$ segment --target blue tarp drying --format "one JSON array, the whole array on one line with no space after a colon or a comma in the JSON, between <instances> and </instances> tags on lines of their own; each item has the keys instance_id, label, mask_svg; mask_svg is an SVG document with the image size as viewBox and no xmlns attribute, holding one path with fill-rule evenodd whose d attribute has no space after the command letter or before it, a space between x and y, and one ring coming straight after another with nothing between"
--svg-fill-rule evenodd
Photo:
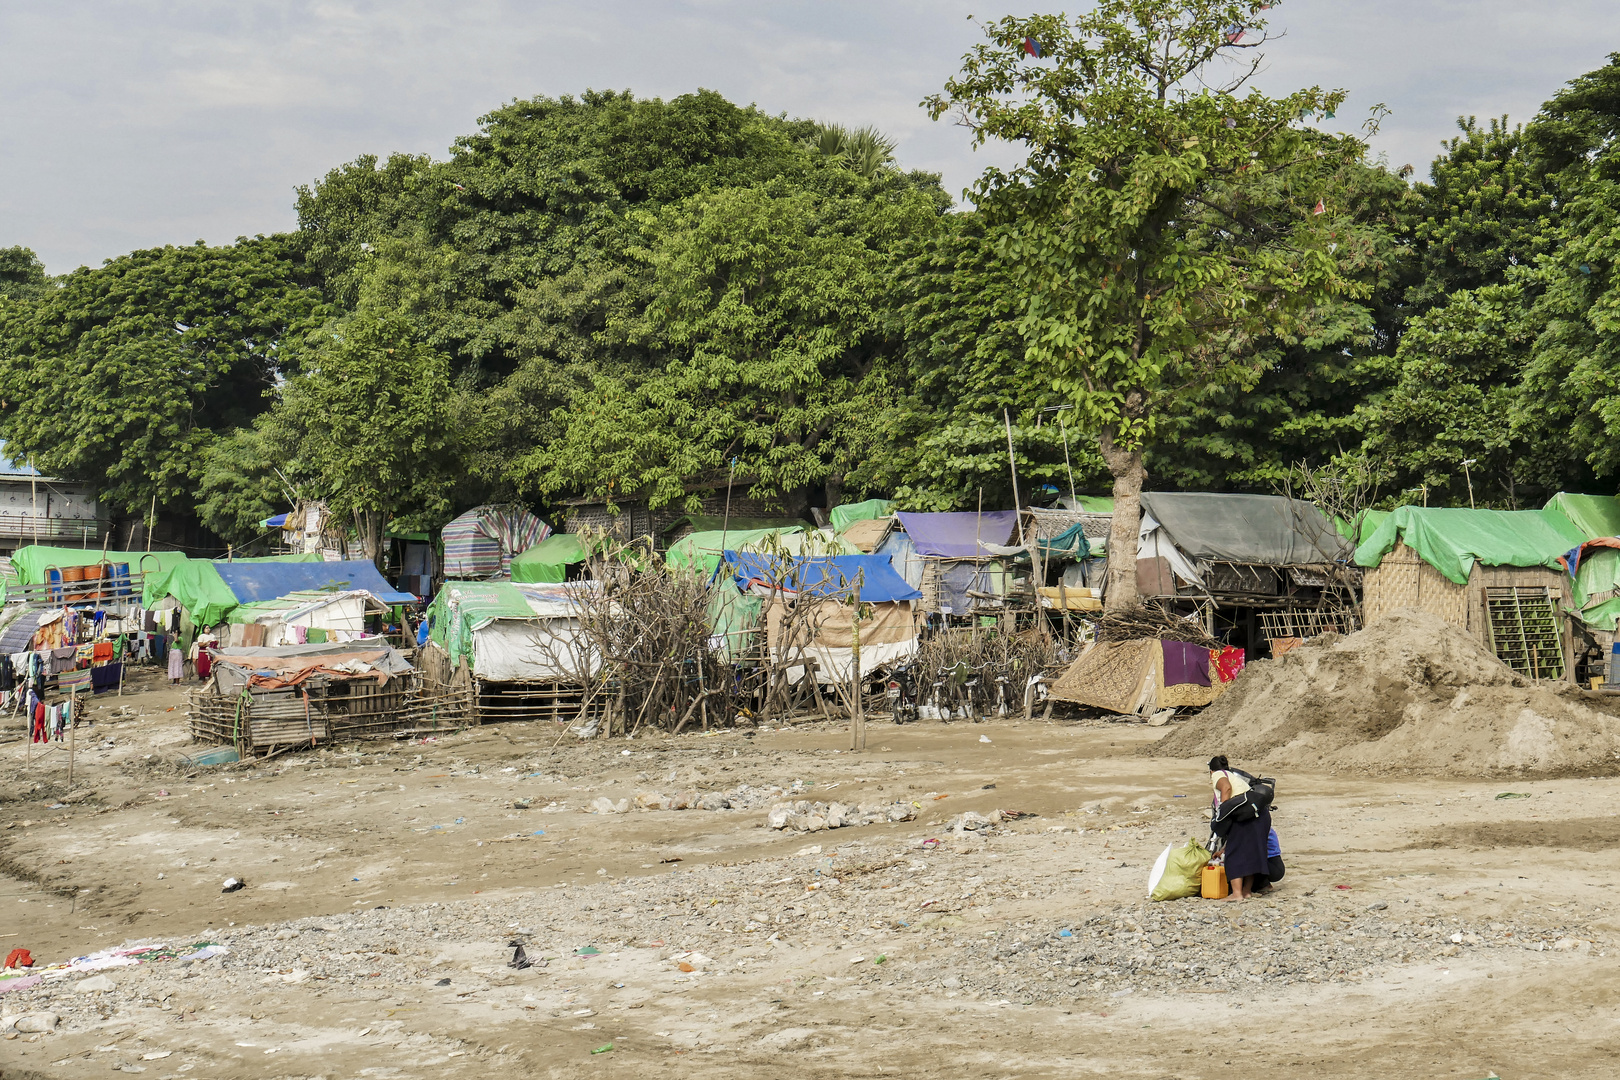
<instances>
[{"instance_id":1,"label":"blue tarp drying","mask_svg":"<svg viewBox=\"0 0 1620 1080\"><path fill-rule=\"evenodd\" d=\"M241 603L275 599L297 591L331 589L360 589L368 591L385 603L394 604L415 603L418 598L411 594L397 591L382 576L371 561L355 560L336 562L276 563L214 563L220 576Z\"/></svg>"},{"instance_id":2,"label":"blue tarp drying","mask_svg":"<svg viewBox=\"0 0 1620 1080\"><path fill-rule=\"evenodd\" d=\"M779 562L776 557L763 554L726 551L724 557L740 588L746 591L753 584L774 584L779 578L786 590L802 595L850 595L858 577L861 583L860 600L876 603L920 599L922 594L908 584L895 570L889 558L883 555L813 556Z\"/></svg>"}]
</instances>

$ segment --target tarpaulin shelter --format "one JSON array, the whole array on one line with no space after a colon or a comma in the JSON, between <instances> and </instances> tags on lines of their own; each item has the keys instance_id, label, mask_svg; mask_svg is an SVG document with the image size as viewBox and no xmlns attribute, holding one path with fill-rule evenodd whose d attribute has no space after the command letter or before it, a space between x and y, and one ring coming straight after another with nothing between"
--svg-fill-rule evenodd
<instances>
[{"instance_id":1,"label":"tarpaulin shelter","mask_svg":"<svg viewBox=\"0 0 1620 1080\"><path fill-rule=\"evenodd\" d=\"M161 573L149 574L143 582L141 603L150 609L166 598L173 598L197 626L212 626L221 622L240 604L273 600L299 592L364 590L385 604L409 604L418 601L414 595L395 590L368 560L326 562L312 556L312 562L256 561L211 562L199 560L186 560Z\"/></svg>"},{"instance_id":2,"label":"tarpaulin shelter","mask_svg":"<svg viewBox=\"0 0 1620 1080\"><path fill-rule=\"evenodd\" d=\"M1142 493L1141 498L1142 522L1140 529L1138 559L1165 557L1179 578L1206 589L1211 583L1205 580L1211 565L1286 567L1319 566L1347 561L1354 549L1312 503L1276 496L1229 493Z\"/></svg>"},{"instance_id":3,"label":"tarpaulin shelter","mask_svg":"<svg viewBox=\"0 0 1620 1080\"><path fill-rule=\"evenodd\" d=\"M894 505L892 501L881 499L871 499L866 501L834 507L828 512L828 521L833 529L841 534L857 522L885 518L892 515Z\"/></svg>"},{"instance_id":4,"label":"tarpaulin shelter","mask_svg":"<svg viewBox=\"0 0 1620 1080\"><path fill-rule=\"evenodd\" d=\"M1505 511L1403 506L1392 512L1355 552L1355 562L1366 569L1363 606L1368 623L1401 606L1430 612L1473 634L1509 666L1535 679L1573 678L1572 633L1560 609L1569 585L1561 558L1586 540L1566 517L1535 511Z\"/></svg>"},{"instance_id":5,"label":"tarpaulin shelter","mask_svg":"<svg viewBox=\"0 0 1620 1080\"><path fill-rule=\"evenodd\" d=\"M559 583L566 580L568 567L585 561L589 556L588 550L577 534L562 533L552 535L516 556L510 562L511 580L518 583Z\"/></svg>"},{"instance_id":6,"label":"tarpaulin shelter","mask_svg":"<svg viewBox=\"0 0 1620 1080\"><path fill-rule=\"evenodd\" d=\"M214 564L222 580L241 603L273 599L299 591L325 589L336 590L364 590L387 604L411 604L419 600L414 594L398 591L385 580L370 560L351 560L339 562L252 562L238 561Z\"/></svg>"},{"instance_id":7,"label":"tarpaulin shelter","mask_svg":"<svg viewBox=\"0 0 1620 1080\"><path fill-rule=\"evenodd\" d=\"M918 628L914 602L923 596L897 573L887 557L880 555L809 556L798 558L726 551L725 564L739 590L763 598L768 643L774 660L788 664L788 678L795 683L802 678L806 660L813 660L820 682L846 682L853 674L857 595L860 602L859 627L862 672L887 667L916 653ZM799 616L789 629L787 614L790 605Z\"/></svg>"},{"instance_id":8,"label":"tarpaulin shelter","mask_svg":"<svg viewBox=\"0 0 1620 1080\"><path fill-rule=\"evenodd\" d=\"M422 658L423 668L433 682L464 692L475 723L496 719L574 718L582 707L581 689L600 669L601 658L580 629L581 610L577 590L595 587L592 583L446 582L428 609L431 636Z\"/></svg>"},{"instance_id":9,"label":"tarpaulin shelter","mask_svg":"<svg viewBox=\"0 0 1620 1080\"><path fill-rule=\"evenodd\" d=\"M315 590L294 592L277 599L240 604L225 617L229 625L225 639L226 646L276 647L326 641L351 641L363 635L367 615L385 615L390 608L364 589L332 592Z\"/></svg>"},{"instance_id":10,"label":"tarpaulin shelter","mask_svg":"<svg viewBox=\"0 0 1620 1080\"><path fill-rule=\"evenodd\" d=\"M216 655L212 676L203 691L189 699L189 713L193 737L202 742L233 744L244 759L285 747L390 737L410 723L421 704L415 670L399 651L381 642L303 645L273 648L240 646L222 648Z\"/></svg>"},{"instance_id":11,"label":"tarpaulin shelter","mask_svg":"<svg viewBox=\"0 0 1620 1080\"><path fill-rule=\"evenodd\" d=\"M446 579L471 580L488 578L508 573L513 557L545 539L550 533L549 527L533 514L520 507L485 505L473 509L452 520L441 531L444 561L443 572Z\"/></svg>"},{"instance_id":12,"label":"tarpaulin shelter","mask_svg":"<svg viewBox=\"0 0 1620 1080\"><path fill-rule=\"evenodd\" d=\"M1561 492L1551 497L1542 509L1542 514L1561 532L1575 532L1589 539L1620 536L1620 496L1598 496Z\"/></svg>"},{"instance_id":13,"label":"tarpaulin shelter","mask_svg":"<svg viewBox=\"0 0 1620 1080\"><path fill-rule=\"evenodd\" d=\"M791 529L765 529L740 532L734 530L688 534L672 545L665 555L667 565L699 568L712 575L720 562L724 550L756 551L780 549L791 555L853 554L859 551L837 537L819 530L795 527Z\"/></svg>"},{"instance_id":14,"label":"tarpaulin shelter","mask_svg":"<svg viewBox=\"0 0 1620 1080\"><path fill-rule=\"evenodd\" d=\"M952 615L967 615L1003 607L1000 598L1007 593L1009 571L993 549L1008 549L1014 544L1018 523L1018 511L998 511L950 513L897 513L897 521L904 530L911 551L905 551L902 545L894 544L890 554L900 556L909 564L914 557L922 562L917 585L923 594L922 610ZM896 564L910 581L911 568ZM880 551L892 548L888 541Z\"/></svg>"},{"instance_id":15,"label":"tarpaulin shelter","mask_svg":"<svg viewBox=\"0 0 1620 1080\"><path fill-rule=\"evenodd\" d=\"M90 566L105 563L128 565L132 574L147 573L168 568L188 560L186 553L175 551L137 552L55 547L40 545L27 545L16 550L11 556L12 566L17 573L19 585L42 584L47 583L47 571L51 568Z\"/></svg>"},{"instance_id":16,"label":"tarpaulin shelter","mask_svg":"<svg viewBox=\"0 0 1620 1080\"><path fill-rule=\"evenodd\" d=\"M1331 631L1348 632L1357 629L1355 595L1361 572L1350 563L1354 547L1312 503L1284 497L1235 493L1180 493L1146 492L1142 494L1135 573L1139 595L1199 607L1207 631L1253 652Z\"/></svg>"},{"instance_id":17,"label":"tarpaulin shelter","mask_svg":"<svg viewBox=\"0 0 1620 1080\"><path fill-rule=\"evenodd\" d=\"M930 513L899 512L896 516L909 537L918 554L924 557L962 559L978 559L990 557L983 544L1006 545L1011 543L1017 527L1017 511L1005 511Z\"/></svg>"}]
</instances>

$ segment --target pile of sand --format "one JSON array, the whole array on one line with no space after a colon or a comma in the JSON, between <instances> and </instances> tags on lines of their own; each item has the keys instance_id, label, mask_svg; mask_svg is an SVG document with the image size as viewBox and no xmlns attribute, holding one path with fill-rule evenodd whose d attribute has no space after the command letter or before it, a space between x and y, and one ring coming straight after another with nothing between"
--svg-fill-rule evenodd
<instances>
[{"instance_id":1,"label":"pile of sand","mask_svg":"<svg viewBox=\"0 0 1620 1080\"><path fill-rule=\"evenodd\" d=\"M1226 753L1239 767L1284 767L1377 772L1405 771L1447 775L1615 773L1620 767L1620 701L1567 683L1533 683L1504 666L1488 649L1464 631L1430 614L1401 608L1354 635L1323 635L1278 658L1250 664L1226 693L1200 715L1142 752L1155 756L1204 757Z\"/></svg>"}]
</instances>

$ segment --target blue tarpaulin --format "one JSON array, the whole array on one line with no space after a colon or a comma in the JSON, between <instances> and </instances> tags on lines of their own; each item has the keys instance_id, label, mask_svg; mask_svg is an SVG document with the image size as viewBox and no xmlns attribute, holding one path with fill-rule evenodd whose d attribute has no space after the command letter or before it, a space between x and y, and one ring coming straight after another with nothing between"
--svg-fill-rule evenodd
<instances>
[{"instance_id":1,"label":"blue tarpaulin","mask_svg":"<svg viewBox=\"0 0 1620 1080\"><path fill-rule=\"evenodd\" d=\"M908 584L895 570L887 555L866 555L813 556L781 559L767 554L726 551L723 556L735 575L738 586L746 591L753 584L771 585L779 582L786 591L804 595L844 596L852 594L855 583L860 580L860 600L875 603L920 599L922 594Z\"/></svg>"},{"instance_id":2,"label":"blue tarpaulin","mask_svg":"<svg viewBox=\"0 0 1620 1080\"><path fill-rule=\"evenodd\" d=\"M419 598L409 593L399 592L384 579L373 563L365 560L334 562L272 563L214 563L219 575L241 603L276 599L297 591L331 589L358 589L368 591L386 604L414 603Z\"/></svg>"}]
</instances>

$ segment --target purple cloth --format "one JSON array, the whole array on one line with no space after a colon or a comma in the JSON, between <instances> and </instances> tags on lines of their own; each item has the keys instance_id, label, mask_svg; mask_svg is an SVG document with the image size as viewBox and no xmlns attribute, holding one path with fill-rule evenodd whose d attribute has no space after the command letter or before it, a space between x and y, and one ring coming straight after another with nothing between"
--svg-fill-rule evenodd
<instances>
[{"instance_id":1,"label":"purple cloth","mask_svg":"<svg viewBox=\"0 0 1620 1080\"><path fill-rule=\"evenodd\" d=\"M900 513L896 515L919 555L952 558L988 558L993 556L979 547L979 542L1008 546L1016 530L1017 511L1008 510L979 513Z\"/></svg>"},{"instance_id":2,"label":"purple cloth","mask_svg":"<svg viewBox=\"0 0 1620 1080\"><path fill-rule=\"evenodd\" d=\"M1183 642L1166 640L1162 642L1164 666L1164 685L1169 686L1187 684L1195 684L1207 687L1211 685L1209 672L1210 650L1201 646Z\"/></svg>"}]
</instances>

